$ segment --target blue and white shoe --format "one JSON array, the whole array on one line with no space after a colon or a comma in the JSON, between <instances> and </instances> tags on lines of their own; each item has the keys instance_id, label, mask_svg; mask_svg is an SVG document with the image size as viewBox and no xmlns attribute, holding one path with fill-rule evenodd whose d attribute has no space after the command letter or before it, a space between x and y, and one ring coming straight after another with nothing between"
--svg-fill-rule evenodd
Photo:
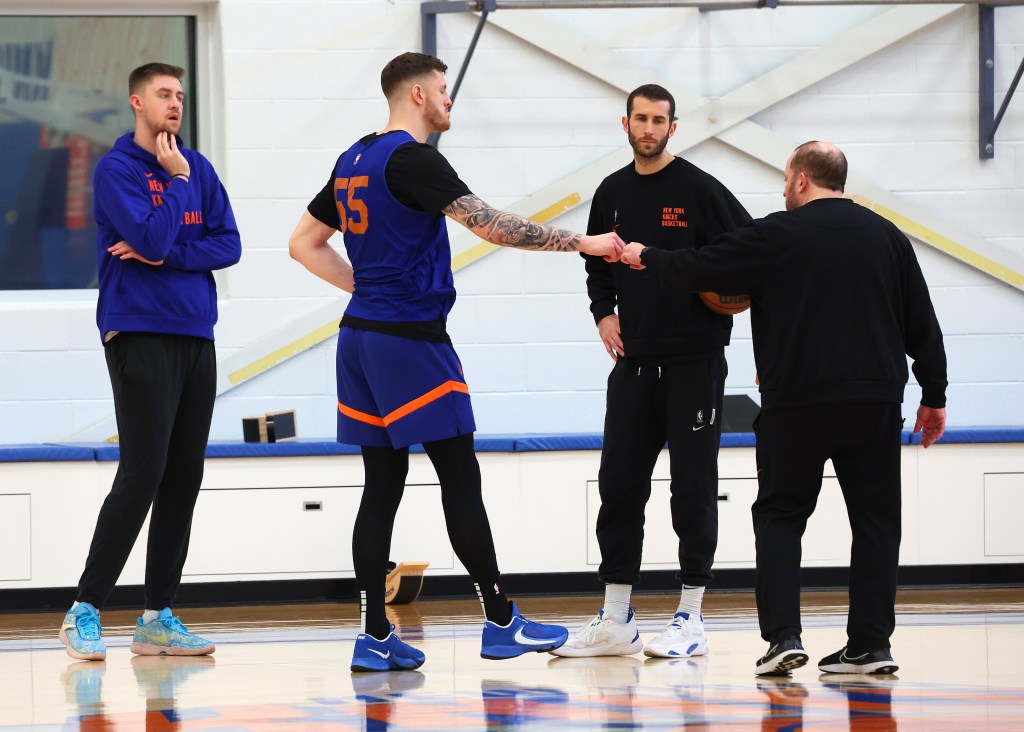
<instances>
[{"instance_id":1,"label":"blue and white shoe","mask_svg":"<svg viewBox=\"0 0 1024 732\"><path fill-rule=\"evenodd\" d=\"M83 660L105 660L106 654L105 645L101 637L103 628L100 622L99 613L94 606L85 602L80 602L66 614L59 633L60 640L67 648L67 654L73 658Z\"/></svg>"},{"instance_id":2,"label":"blue and white shoe","mask_svg":"<svg viewBox=\"0 0 1024 732\"><path fill-rule=\"evenodd\" d=\"M548 652L558 648L564 644L568 638L568 630L562 626L538 623L526 620L519 612L515 603L511 602L512 619L507 626L500 626L490 621L486 621L482 633L481 657L496 660L512 658L531 652Z\"/></svg>"},{"instance_id":3,"label":"blue and white shoe","mask_svg":"<svg viewBox=\"0 0 1024 732\"><path fill-rule=\"evenodd\" d=\"M561 647L552 651L554 655L566 657L617 656L631 655L640 651L644 645L640 637L635 620L635 610L630 606L626 622L620 623L608 617L603 609L585 625L581 628Z\"/></svg>"},{"instance_id":4,"label":"blue and white shoe","mask_svg":"<svg viewBox=\"0 0 1024 732\"><path fill-rule=\"evenodd\" d=\"M394 628L392 624L390 634L383 640L379 640L365 633L357 635L351 667L351 672L369 672L415 670L425 662L425 653L405 643L393 632Z\"/></svg>"},{"instance_id":5,"label":"blue and white shoe","mask_svg":"<svg viewBox=\"0 0 1024 732\"><path fill-rule=\"evenodd\" d=\"M677 612L671 621L660 635L648 642L644 648L644 654L650 657L659 657L666 658L700 656L708 653L709 647L701 614L692 615L685 612Z\"/></svg>"},{"instance_id":6,"label":"blue and white shoe","mask_svg":"<svg viewBox=\"0 0 1024 732\"><path fill-rule=\"evenodd\" d=\"M172 612L170 608L163 608L155 620L145 623L142 617L138 618L130 650L134 654L143 655L195 656L214 653L215 644L190 632Z\"/></svg>"}]
</instances>

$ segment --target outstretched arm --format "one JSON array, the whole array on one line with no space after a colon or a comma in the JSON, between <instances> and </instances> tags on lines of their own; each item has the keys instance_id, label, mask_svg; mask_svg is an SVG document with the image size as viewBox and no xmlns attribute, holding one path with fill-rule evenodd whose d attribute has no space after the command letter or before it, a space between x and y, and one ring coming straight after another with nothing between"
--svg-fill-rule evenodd
<instances>
[{"instance_id":1,"label":"outstretched arm","mask_svg":"<svg viewBox=\"0 0 1024 732\"><path fill-rule=\"evenodd\" d=\"M289 252L291 257L302 264L306 269L327 282L349 293L354 292L354 279L352 267L327 241L337 231L314 218L308 211L304 211L289 240Z\"/></svg>"},{"instance_id":2,"label":"outstretched arm","mask_svg":"<svg viewBox=\"0 0 1024 732\"><path fill-rule=\"evenodd\" d=\"M547 226L515 214L494 209L472 193L456 199L442 210L445 215L460 223L479 237L496 245L526 250L549 251L577 251L601 257L608 261L618 261L624 242L613 232L596 236L583 235L569 230Z\"/></svg>"}]
</instances>

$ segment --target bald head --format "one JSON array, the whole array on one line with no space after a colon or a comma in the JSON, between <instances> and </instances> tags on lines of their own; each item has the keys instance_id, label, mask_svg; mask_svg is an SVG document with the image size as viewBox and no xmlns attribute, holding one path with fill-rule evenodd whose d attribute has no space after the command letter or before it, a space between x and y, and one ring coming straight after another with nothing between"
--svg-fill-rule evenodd
<instances>
[{"instance_id":1,"label":"bald head","mask_svg":"<svg viewBox=\"0 0 1024 732\"><path fill-rule=\"evenodd\" d=\"M798 146L791 157L789 166L793 172L806 174L814 186L841 193L844 191L847 175L847 161L843 152L836 146L830 143L817 141L811 141Z\"/></svg>"},{"instance_id":2,"label":"bald head","mask_svg":"<svg viewBox=\"0 0 1024 732\"><path fill-rule=\"evenodd\" d=\"M844 192L847 174L847 162L842 150L829 142L811 141L798 146L787 162L785 173L785 185L784 194L787 210L791 211L814 199L830 197L841 197Z\"/></svg>"}]
</instances>

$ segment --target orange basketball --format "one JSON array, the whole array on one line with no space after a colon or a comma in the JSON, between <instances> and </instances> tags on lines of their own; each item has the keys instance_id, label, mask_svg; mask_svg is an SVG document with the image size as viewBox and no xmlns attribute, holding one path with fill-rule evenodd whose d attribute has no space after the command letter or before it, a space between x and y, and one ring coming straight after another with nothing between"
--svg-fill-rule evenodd
<instances>
[{"instance_id":1,"label":"orange basketball","mask_svg":"<svg viewBox=\"0 0 1024 732\"><path fill-rule=\"evenodd\" d=\"M720 314L733 315L740 313L746 310L750 307L750 296L745 294L731 295L722 295L712 292L701 292L699 296L704 305L713 311Z\"/></svg>"}]
</instances>

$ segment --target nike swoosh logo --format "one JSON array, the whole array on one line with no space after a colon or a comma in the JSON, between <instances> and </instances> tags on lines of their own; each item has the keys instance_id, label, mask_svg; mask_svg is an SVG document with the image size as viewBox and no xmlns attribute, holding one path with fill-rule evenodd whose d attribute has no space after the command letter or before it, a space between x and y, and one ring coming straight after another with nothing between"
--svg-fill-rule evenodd
<instances>
[{"instance_id":1,"label":"nike swoosh logo","mask_svg":"<svg viewBox=\"0 0 1024 732\"><path fill-rule=\"evenodd\" d=\"M159 633L155 633L145 632L143 633L147 639L151 640L159 644L168 644L169 640L166 631L163 631Z\"/></svg>"},{"instance_id":2,"label":"nike swoosh logo","mask_svg":"<svg viewBox=\"0 0 1024 732\"><path fill-rule=\"evenodd\" d=\"M707 426L708 425L698 425L700 426L695 426L691 429L695 432L700 430Z\"/></svg>"},{"instance_id":3,"label":"nike swoosh logo","mask_svg":"<svg viewBox=\"0 0 1024 732\"><path fill-rule=\"evenodd\" d=\"M148 172L144 174L148 178L154 177L152 176L155 174Z\"/></svg>"},{"instance_id":4,"label":"nike swoosh logo","mask_svg":"<svg viewBox=\"0 0 1024 732\"><path fill-rule=\"evenodd\" d=\"M370 648L369 651L374 653L379 656L383 659L388 659L391 655L390 651L383 653L375 649Z\"/></svg>"},{"instance_id":5,"label":"nike swoosh logo","mask_svg":"<svg viewBox=\"0 0 1024 732\"><path fill-rule=\"evenodd\" d=\"M870 654L865 653L855 657L850 656L846 655L845 649L844 652L841 654L840 661L853 661L860 660L865 658Z\"/></svg>"},{"instance_id":6,"label":"nike swoosh logo","mask_svg":"<svg viewBox=\"0 0 1024 732\"><path fill-rule=\"evenodd\" d=\"M543 645L548 645L553 641L550 639L536 639L525 636L523 632L523 628L519 628L514 635L514 640L518 643L525 645L532 645L536 646Z\"/></svg>"}]
</instances>

